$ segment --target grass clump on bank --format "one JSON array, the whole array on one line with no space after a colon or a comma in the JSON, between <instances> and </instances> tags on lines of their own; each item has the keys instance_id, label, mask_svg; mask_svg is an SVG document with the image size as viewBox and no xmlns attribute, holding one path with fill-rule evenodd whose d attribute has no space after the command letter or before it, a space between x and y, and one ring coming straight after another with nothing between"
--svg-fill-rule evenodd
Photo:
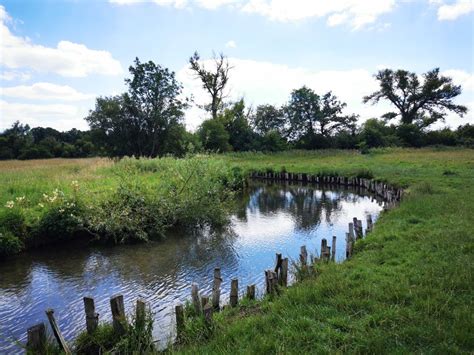
<instances>
[{"instance_id":1,"label":"grass clump on bank","mask_svg":"<svg viewBox=\"0 0 474 355\"><path fill-rule=\"evenodd\" d=\"M71 166L65 164L68 174L52 185L51 180L64 172L63 161L58 159L58 170L49 164L46 168L37 167L39 177L36 182L30 175L30 170L24 170L12 163L13 167L0 173L0 180L4 181L0 217L0 255L14 254L25 248L30 248L55 242L78 240L93 240L117 244L144 241L162 236L167 229L173 227L190 228L207 224L221 225L227 222L227 208L235 191L244 183L242 172L238 168L230 169L222 160L195 157L186 159L165 158L159 159L140 159L126 158L116 163L108 162L99 164L93 172L81 163ZM38 190L31 192L29 184L32 180Z\"/></svg>"}]
</instances>

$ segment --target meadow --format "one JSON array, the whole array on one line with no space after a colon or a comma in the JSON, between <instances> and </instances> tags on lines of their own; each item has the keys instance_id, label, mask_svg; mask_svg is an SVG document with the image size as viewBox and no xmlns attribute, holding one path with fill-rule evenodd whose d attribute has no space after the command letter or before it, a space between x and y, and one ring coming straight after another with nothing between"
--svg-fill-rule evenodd
<instances>
[{"instance_id":1,"label":"meadow","mask_svg":"<svg viewBox=\"0 0 474 355\"><path fill-rule=\"evenodd\" d=\"M61 218L58 211L74 201L81 205L81 222L70 236L85 228L105 239L120 243L128 242L131 234L133 241L155 237L152 231L163 230L172 225L226 223L222 207L232 202L232 193L241 187L248 172L254 170L300 172L329 175L368 176L405 188L404 198L398 208L382 213L372 233L355 244L355 255L344 263L317 263L311 275L283 292L282 296L242 305L215 315L212 330L199 321L189 324L181 342L170 347L169 352L192 353L327 353L342 352L365 353L472 353L474 349L474 186L474 150L465 149L430 148L422 149L396 149L372 150L367 155L354 151L292 151L272 154L254 153L231 153L224 155L200 156L184 159L139 160L127 159L117 162L104 159L57 160L19 162L0 162L0 180L2 229L16 214L21 215L24 226L9 225L7 231L10 236L17 232L34 234L22 237L28 246L28 238L41 238L39 226L46 216ZM56 188L59 192L55 201L51 202Z\"/></svg>"}]
</instances>

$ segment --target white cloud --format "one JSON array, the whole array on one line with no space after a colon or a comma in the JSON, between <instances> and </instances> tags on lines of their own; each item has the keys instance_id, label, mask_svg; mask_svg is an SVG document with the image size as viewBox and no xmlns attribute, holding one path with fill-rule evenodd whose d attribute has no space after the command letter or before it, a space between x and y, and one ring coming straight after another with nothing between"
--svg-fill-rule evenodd
<instances>
[{"instance_id":1,"label":"white cloud","mask_svg":"<svg viewBox=\"0 0 474 355\"><path fill-rule=\"evenodd\" d=\"M347 103L346 113L355 113L360 115L360 123L371 117L378 117L387 112L394 110L388 103L381 102L377 105L362 104L362 97L378 90L378 84L372 75L379 69L375 68L367 69L363 68L348 70L324 70L320 71L277 64L269 62L230 58L230 64L234 67L231 72L229 84L230 94L229 99L234 100L244 97L247 105L257 105L266 103L281 105L287 102L291 91L304 85L308 86L320 94L331 90L341 100ZM209 99L199 83L186 66L177 72L177 78L183 82L186 95L193 94L197 104L207 103ZM464 92L455 102L465 104L474 101L473 97L474 89L472 83L473 75L461 70L448 70L442 73L451 76L455 82L463 86ZM194 107L186 113L186 121L188 128L195 129L209 115L203 111ZM447 123L454 126L461 122L469 122L473 117L472 110L465 117L460 119L451 115L447 118ZM212 61L204 61L203 63L210 66Z\"/></svg>"},{"instance_id":2,"label":"white cloud","mask_svg":"<svg viewBox=\"0 0 474 355\"><path fill-rule=\"evenodd\" d=\"M25 81L29 79L30 79L31 75L28 73L17 71L4 71L0 73L0 79L2 80L9 81L17 79L21 81Z\"/></svg>"},{"instance_id":3,"label":"white cloud","mask_svg":"<svg viewBox=\"0 0 474 355\"><path fill-rule=\"evenodd\" d=\"M29 39L17 36L11 33L7 25L11 20L4 7L0 4L0 51L2 54L0 57L0 65L11 69L28 68L38 72L50 72L69 77L83 77L94 73L106 75L117 75L123 72L120 62L113 58L109 52L100 50L93 50L88 48L84 45L64 40L59 42L56 48L48 47L31 43Z\"/></svg>"},{"instance_id":4,"label":"white cloud","mask_svg":"<svg viewBox=\"0 0 474 355\"><path fill-rule=\"evenodd\" d=\"M94 98L94 95L90 94L84 94L69 86L43 82L39 82L28 86L24 85L16 86L12 87L0 88L0 95L3 96L27 99L52 100L79 101Z\"/></svg>"},{"instance_id":5,"label":"white cloud","mask_svg":"<svg viewBox=\"0 0 474 355\"><path fill-rule=\"evenodd\" d=\"M233 40L228 41L225 45L225 47L230 48L236 48L237 46L236 42Z\"/></svg>"},{"instance_id":6,"label":"white cloud","mask_svg":"<svg viewBox=\"0 0 474 355\"><path fill-rule=\"evenodd\" d=\"M56 104L39 105L35 104L15 103L10 103L0 99L0 107L1 117L0 124L0 131L8 128L17 120L32 127L40 126L45 127L52 127L59 130L68 130L72 128L87 129L87 124L83 119L87 114L87 109L72 105Z\"/></svg>"},{"instance_id":7,"label":"white cloud","mask_svg":"<svg viewBox=\"0 0 474 355\"><path fill-rule=\"evenodd\" d=\"M348 24L354 29L359 29L376 21L378 17L393 10L395 6L396 0L335 0L331 1L325 0L215 0L153 0L157 5L172 6L179 8L187 8L192 6L192 5L212 10L224 6L228 6L246 13L254 13L280 22L298 21L310 18L327 18L327 22L329 26ZM134 4L143 2L146 0L109 0L109 2L119 4Z\"/></svg>"},{"instance_id":8,"label":"white cloud","mask_svg":"<svg viewBox=\"0 0 474 355\"><path fill-rule=\"evenodd\" d=\"M367 0L363 1L357 0L340 0L336 1L318 0L295 0L291 1L279 0L251 0L243 7L243 11L260 14L277 21L296 21L314 17L328 17L327 21L330 26L345 24L350 24L354 29L358 29L368 24L375 22L377 18L381 15L392 11L395 5L395 0Z\"/></svg>"},{"instance_id":9,"label":"white cloud","mask_svg":"<svg viewBox=\"0 0 474 355\"><path fill-rule=\"evenodd\" d=\"M445 4L441 1L437 1L434 3L440 5L437 12L438 18L440 20L454 20L463 15L469 14L469 13L474 11L474 1L470 0L458 0L452 4Z\"/></svg>"}]
</instances>

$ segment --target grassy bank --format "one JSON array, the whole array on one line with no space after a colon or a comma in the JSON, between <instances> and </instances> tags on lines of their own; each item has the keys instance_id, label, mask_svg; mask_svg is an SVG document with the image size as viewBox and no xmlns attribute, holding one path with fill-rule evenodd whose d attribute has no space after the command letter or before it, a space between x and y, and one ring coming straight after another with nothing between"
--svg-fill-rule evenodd
<instances>
[{"instance_id":1,"label":"grassy bank","mask_svg":"<svg viewBox=\"0 0 474 355\"><path fill-rule=\"evenodd\" d=\"M284 295L272 301L266 300L252 307L229 311L216 317L212 335L193 329L187 332L185 344L174 348L172 352L195 353L320 353L350 352L361 353L471 353L474 349L474 212L474 150L442 150L424 149L378 151L368 155L342 152L286 153L275 155L233 155L227 157L228 161L250 169L257 168L281 169L284 165L287 171L300 172L336 171L341 174L350 175L361 169L369 169L377 178L408 187L407 194L400 207L382 215L373 233L364 240L356 244L356 255L351 260L338 265L318 265L318 276L291 287Z\"/></svg>"},{"instance_id":2,"label":"grassy bank","mask_svg":"<svg viewBox=\"0 0 474 355\"><path fill-rule=\"evenodd\" d=\"M116 163L105 159L90 159L68 160L61 159L23 162L17 161L0 162L0 256L18 253L23 250L51 243L68 242L81 239L119 244L159 238L169 228L179 226L189 228L205 224L221 225L227 221L227 208L233 193L243 182L241 170L229 168L222 160L202 157L178 160L170 158L152 160L146 159L123 159Z\"/></svg>"}]
</instances>

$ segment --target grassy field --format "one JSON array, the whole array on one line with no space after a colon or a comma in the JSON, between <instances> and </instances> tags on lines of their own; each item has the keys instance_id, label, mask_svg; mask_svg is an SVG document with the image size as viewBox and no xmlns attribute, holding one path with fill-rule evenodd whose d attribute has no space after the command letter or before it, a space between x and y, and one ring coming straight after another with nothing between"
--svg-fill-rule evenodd
<instances>
[{"instance_id":1,"label":"grassy field","mask_svg":"<svg viewBox=\"0 0 474 355\"><path fill-rule=\"evenodd\" d=\"M373 353L474 353L474 151L465 149L390 149L373 151L366 155L346 151L288 152L273 154L246 153L194 158L195 165L210 164L190 176L205 176L205 181L223 181L253 169L313 173L334 173L347 176L370 172L375 178L406 188L406 196L399 207L381 215L372 234L357 243L355 257L341 264L317 265L317 275L291 287L280 297L244 306L217 314L211 334L197 324L189 327L183 344L171 348L169 352L198 353L332 353L336 352ZM174 181L171 187L163 188L161 196L167 196L183 183L194 169L170 159L162 161L128 161L117 164L101 159L83 160L56 160L32 162L0 162L0 215L9 209L4 205L24 195L30 200L24 209L31 220L39 213L43 193L57 188L75 194L71 181L78 180L81 197L107 201L116 193L121 181L121 174L133 172L142 194L148 194L166 181ZM182 212L183 205L176 202L171 212ZM201 179L196 179L193 188L201 185ZM202 191L217 185L205 185ZM216 172L205 175L207 169ZM190 201L196 201L191 193Z\"/></svg>"},{"instance_id":2,"label":"grassy field","mask_svg":"<svg viewBox=\"0 0 474 355\"><path fill-rule=\"evenodd\" d=\"M348 176L361 169L368 169L378 178L407 187L407 194L400 207L382 215L371 235L356 244L356 255L351 260L338 265L332 264L318 266L318 276L289 288L285 294L273 301L267 300L259 304L218 315L211 335L204 339L199 329L191 328L187 335L186 344L171 350L186 353L339 353L473 353L474 346L474 150L451 150L424 149L378 151L368 155L344 152L286 153L275 155L230 155L226 159L230 162L249 168L272 168L279 170L283 165L288 171L297 172L336 171Z\"/></svg>"}]
</instances>

